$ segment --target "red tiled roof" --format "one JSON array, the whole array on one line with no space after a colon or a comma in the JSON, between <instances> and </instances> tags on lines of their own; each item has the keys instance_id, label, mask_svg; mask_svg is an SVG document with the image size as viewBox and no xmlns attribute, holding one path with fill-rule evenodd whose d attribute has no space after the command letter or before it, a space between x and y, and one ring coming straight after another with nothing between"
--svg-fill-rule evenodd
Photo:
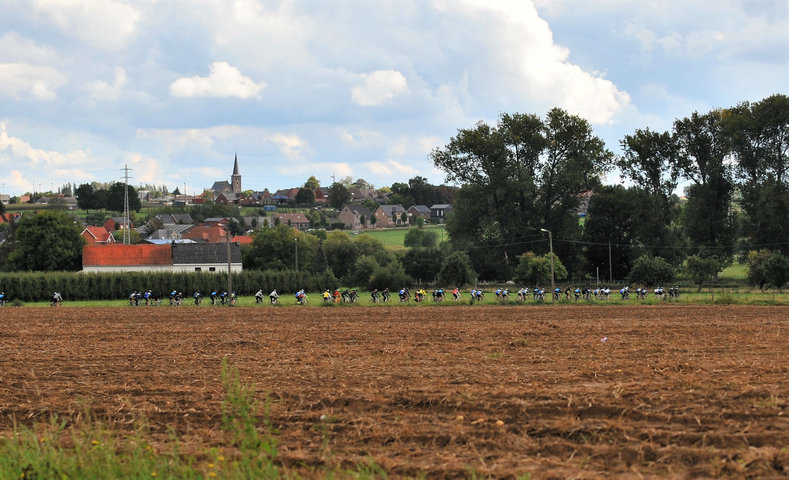
<instances>
[{"instance_id":1,"label":"red tiled roof","mask_svg":"<svg viewBox=\"0 0 789 480\"><path fill-rule=\"evenodd\" d=\"M83 266L118 266L141 265L172 265L172 252L171 245L161 245L141 244L135 245L110 244L106 245L87 245L83 247Z\"/></svg>"},{"instance_id":2,"label":"red tiled roof","mask_svg":"<svg viewBox=\"0 0 789 480\"><path fill-rule=\"evenodd\" d=\"M237 243L240 245L247 245L252 243L254 238L252 236L246 235L237 235L232 238L232 242Z\"/></svg>"},{"instance_id":3,"label":"red tiled roof","mask_svg":"<svg viewBox=\"0 0 789 480\"><path fill-rule=\"evenodd\" d=\"M106 243L109 241L109 237L111 237L111 233L107 231L104 227L92 226L86 226L82 233L83 235L89 243Z\"/></svg>"},{"instance_id":4,"label":"red tiled roof","mask_svg":"<svg viewBox=\"0 0 789 480\"><path fill-rule=\"evenodd\" d=\"M211 243L215 243L225 241L226 232L224 228L218 225L212 226L202 226L194 227L182 236L182 238Z\"/></svg>"}]
</instances>

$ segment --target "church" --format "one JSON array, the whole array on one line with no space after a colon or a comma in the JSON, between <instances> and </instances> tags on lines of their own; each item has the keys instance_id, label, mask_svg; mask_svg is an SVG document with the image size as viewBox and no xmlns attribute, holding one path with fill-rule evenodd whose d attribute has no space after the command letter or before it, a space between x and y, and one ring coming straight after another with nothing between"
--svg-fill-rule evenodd
<instances>
[{"instance_id":1,"label":"church","mask_svg":"<svg viewBox=\"0 0 789 480\"><path fill-rule=\"evenodd\" d=\"M230 182L224 181L216 181L210 189L213 194L215 199L219 197L220 193L230 203L234 203L238 198L242 191L241 178L239 171L238 159L236 153L235 157L233 171Z\"/></svg>"}]
</instances>

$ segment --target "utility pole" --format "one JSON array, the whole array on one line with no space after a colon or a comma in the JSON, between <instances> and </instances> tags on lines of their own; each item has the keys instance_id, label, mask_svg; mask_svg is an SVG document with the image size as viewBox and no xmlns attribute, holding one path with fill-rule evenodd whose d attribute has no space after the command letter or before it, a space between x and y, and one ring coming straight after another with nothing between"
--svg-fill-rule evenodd
<instances>
[{"instance_id":1,"label":"utility pole","mask_svg":"<svg viewBox=\"0 0 789 480\"><path fill-rule=\"evenodd\" d=\"M130 225L129 202L128 192L129 168L125 163L124 170L124 179L125 183L124 192L124 206L123 229L123 245L130 245Z\"/></svg>"}]
</instances>

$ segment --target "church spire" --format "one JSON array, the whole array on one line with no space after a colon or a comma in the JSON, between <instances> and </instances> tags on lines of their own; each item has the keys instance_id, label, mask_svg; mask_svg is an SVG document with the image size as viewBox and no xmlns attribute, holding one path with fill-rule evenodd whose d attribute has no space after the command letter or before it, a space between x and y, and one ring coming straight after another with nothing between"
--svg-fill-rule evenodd
<instances>
[{"instance_id":1,"label":"church spire","mask_svg":"<svg viewBox=\"0 0 789 480\"><path fill-rule=\"evenodd\" d=\"M238 161L237 156L236 152L235 157L233 173L231 177L231 188L233 193L238 194L242 193L241 180L241 175L239 171Z\"/></svg>"}]
</instances>

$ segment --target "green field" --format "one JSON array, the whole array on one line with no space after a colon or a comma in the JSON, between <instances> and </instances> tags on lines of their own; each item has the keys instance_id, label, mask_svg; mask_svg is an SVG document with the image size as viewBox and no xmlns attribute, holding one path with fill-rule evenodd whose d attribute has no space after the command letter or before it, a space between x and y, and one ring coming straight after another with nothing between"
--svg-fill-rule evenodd
<instances>
[{"instance_id":1,"label":"green field","mask_svg":"<svg viewBox=\"0 0 789 480\"><path fill-rule=\"evenodd\" d=\"M366 231L362 234L370 236L382 242L387 249L398 253L405 253L408 249L404 244L405 237L410 228L395 228L393 229L387 229ZM427 225L422 228L436 231L439 235L438 239L438 243L448 240L448 236L443 225Z\"/></svg>"}]
</instances>

